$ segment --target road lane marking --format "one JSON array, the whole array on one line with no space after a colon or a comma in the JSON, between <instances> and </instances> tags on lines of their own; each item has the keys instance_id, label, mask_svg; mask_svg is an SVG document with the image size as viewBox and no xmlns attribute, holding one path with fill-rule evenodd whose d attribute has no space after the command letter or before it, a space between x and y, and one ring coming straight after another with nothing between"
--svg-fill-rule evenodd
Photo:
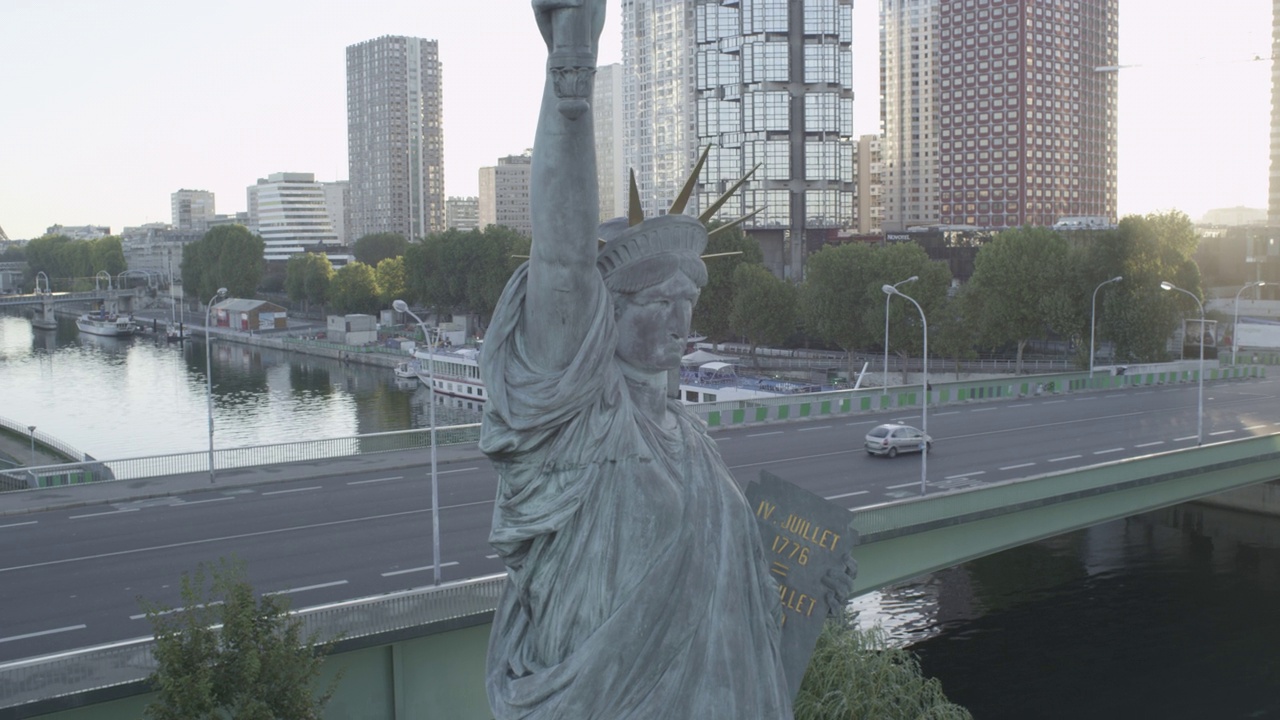
<instances>
[{"instance_id":1,"label":"road lane marking","mask_svg":"<svg viewBox=\"0 0 1280 720\"><path fill-rule=\"evenodd\" d=\"M191 609L205 609L224 604L220 599L209 603L194 605L196 606L171 608L159 611L154 614L157 616L164 616L181 612ZM141 613L129 616L129 620L139 620L147 617L148 613Z\"/></svg>"},{"instance_id":2,"label":"road lane marking","mask_svg":"<svg viewBox=\"0 0 1280 720\"><path fill-rule=\"evenodd\" d=\"M72 516L67 519L78 519L114 515L129 513L138 511L138 508L128 508L124 509L106 512Z\"/></svg>"},{"instance_id":3,"label":"road lane marking","mask_svg":"<svg viewBox=\"0 0 1280 720\"><path fill-rule=\"evenodd\" d=\"M769 432L752 434L747 435L748 438L754 438L763 437L781 434L784 432L782 431L773 431Z\"/></svg>"},{"instance_id":4,"label":"road lane marking","mask_svg":"<svg viewBox=\"0 0 1280 720\"><path fill-rule=\"evenodd\" d=\"M389 577L412 573L426 571L435 569L433 565L426 566L401 570L381 573L381 577ZM441 569L448 567L456 566L460 563L457 562L447 562L440 565Z\"/></svg>"},{"instance_id":5,"label":"road lane marking","mask_svg":"<svg viewBox=\"0 0 1280 720\"><path fill-rule=\"evenodd\" d=\"M463 468L447 470L441 470L437 472L437 475L443 475L460 473L473 471L478 470L478 467L469 467L467 468Z\"/></svg>"},{"instance_id":6,"label":"road lane marking","mask_svg":"<svg viewBox=\"0 0 1280 720\"><path fill-rule=\"evenodd\" d=\"M61 633L84 629L88 626L81 624L80 625L70 626L20 635L0 638L0 643L10 642Z\"/></svg>"},{"instance_id":7,"label":"road lane marking","mask_svg":"<svg viewBox=\"0 0 1280 720\"><path fill-rule=\"evenodd\" d=\"M265 492L261 493L262 496L267 496L293 493L310 491L323 489L323 486L312 486L308 487L298 488Z\"/></svg>"},{"instance_id":8,"label":"road lane marking","mask_svg":"<svg viewBox=\"0 0 1280 720\"><path fill-rule=\"evenodd\" d=\"M1234 430L1226 430L1222 431L1219 431L1208 433L1212 436L1216 436L1230 434L1237 432Z\"/></svg>"},{"instance_id":9,"label":"road lane marking","mask_svg":"<svg viewBox=\"0 0 1280 720\"><path fill-rule=\"evenodd\" d=\"M1028 462L1030 463L1025 463L1002 467L998 468L1002 471L1005 471L1026 468L1027 467L1032 467L1037 464L1033 462Z\"/></svg>"},{"instance_id":10,"label":"road lane marking","mask_svg":"<svg viewBox=\"0 0 1280 720\"><path fill-rule=\"evenodd\" d=\"M873 420L868 421L864 421L845 423L848 427L866 425L877 423ZM952 413L942 413L945 414L954 414ZM1276 424L1280 425L1280 423Z\"/></svg>"},{"instance_id":11,"label":"road lane marking","mask_svg":"<svg viewBox=\"0 0 1280 720\"><path fill-rule=\"evenodd\" d=\"M499 555L495 554L491 554L489 555L485 555L486 559L498 559Z\"/></svg>"},{"instance_id":12,"label":"road lane marking","mask_svg":"<svg viewBox=\"0 0 1280 720\"><path fill-rule=\"evenodd\" d=\"M942 416L959 414L961 411L948 411L950 412L934 413L933 416L938 417Z\"/></svg>"},{"instance_id":13,"label":"road lane marking","mask_svg":"<svg viewBox=\"0 0 1280 720\"><path fill-rule=\"evenodd\" d=\"M846 493L831 496L827 496L823 499L830 500L834 500L867 494L871 491L862 490L864 491L858 491Z\"/></svg>"},{"instance_id":14,"label":"road lane marking","mask_svg":"<svg viewBox=\"0 0 1280 720\"><path fill-rule=\"evenodd\" d=\"M235 496L228 496L224 497L193 501L179 501L167 506L168 507L182 507L194 505L199 505L209 503L236 499Z\"/></svg>"},{"instance_id":15,"label":"road lane marking","mask_svg":"<svg viewBox=\"0 0 1280 720\"><path fill-rule=\"evenodd\" d=\"M1083 458L1081 454L1049 459L1048 462L1053 463L1066 461Z\"/></svg>"},{"instance_id":16,"label":"road lane marking","mask_svg":"<svg viewBox=\"0 0 1280 720\"><path fill-rule=\"evenodd\" d=\"M1157 446L1165 444L1165 441L1154 441L1135 445L1134 448L1143 448Z\"/></svg>"},{"instance_id":17,"label":"road lane marking","mask_svg":"<svg viewBox=\"0 0 1280 720\"><path fill-rule=\"evenodd\" d=\"M348 584L348 580L340 580L331 582L283 590L266 593L263 594L268 596L291 594L320 589L345 585Z\"/></svg>"},{"instance_id":18,"label":"road lane marking","mask_svg":"<svg viewBox=\"0 0 1280 720\"><path fill-rule=\"evenodd\" d=\"M1048 405L1049 404L1058 404L1066 402L1065 400L1054 400L1050 401L1046 401L1042 404Z\"/></svg>"},{"instance_id":19,"label":"road lane marking","mask_svg":"<svg viewBox=\"0 0 1280 720\"><path fill-rule=\"evenodd\" d=\"M1096 455L1101 455L1114 453L1119 452L1123 452L1126 448L1121 447L1119 448L1115 448L1097 451L1095 451L1091 454Z\"/></svg>"},{"instance_id":20,"label":"road lane marking","mask_svg":"<svg viewBox=\"0 0 1280 720\"><path fill-rule=\"evenodd\" d=\"M347 485L358 485L378 483L403 479L403 476L392 476L394 477L379 478L357 481L346 482Z\"/></svg>"},{"instance_id":21,"label":"road lane marking","mask_svg":"<svg viewBox=\"0 0 1280 720\"><path fill-rule=\"evenodd\" d=\"M1177 442L1193 440L1197 440L1199 436L1185 436L1178 438L1174 438L1174 441Z\"/></svg>"},{"instance_id":22,"label":"road lane marking","mask_svg":"<svg viewBox=\"0 0 1280 720\"><path fill-rule=\"evenodd\" d=\"M0 525L0 529L7 528L24 526L37 524L38 521L28 521L24 522L2 525Z\"/></svg>"},{"instance_id":23,"label":"road lane marking","mask_svg":"<svg viewBox=\"0 0 1280 720\"><path fill-rule=\"evenodd\" d=\"M976 408L969 411L972 413L992 411L998 409L995 407L988 407L984 408Z\"/></svg>"},{"instance_id":24,"label":"road lane marking","mask_svg":"<svg viewBox=\"0 0 1280 720\"><path fill-rule=\"evenodd\" d=\"M1023 403L1021 404L1017 404L1006 406L1009 408L1019 408L1032 407L1032 403Z\"/></svg>"},{"instance_id":25,"label":"road lane marking","mask_svg":"<svg viewBox=\"0 0 1280 720\"><path fill-rule=\"evenodd\" d=\"M799 432L803 432L813 430L820 430L831 429L833 426L817 426L815 427L809 427L799 428Z\"/></svg>"},{"instance_id":26,"label":"road lane marking","mask_svg":"<svg viewBox=\"0 0 1280 720\"><path fill-rule=\"evenodd\" d=\"M921 483L918 481L896 485L886 487L887 490L894 490L909 487L918 487Z\"/></svg>"},{"instance_id":27,"label":"road lane marking","mask_svg":"<svg viewBox=\"0 0 1280 720\"><path fill-rule=\"evenodd\" d=\"M1099 399L1095 396L1087 396L1089 397L1084 397L1076 398L1076 401L1090 401Z\"/></svg>"},{"instance_id":28,"label":"road lane marking","mask_svg":"<svg viewBox=\"0 0 1280 720\"><path fill-rule=\"evenodd\" d=\"M950 480L963 479L985 474L986 474L986 471L975 471L967 473L948 476L943 477L946 480Z\"/></svg>"},{"instance_id":29,"label":"road lane marking","mask_svg":"<svg viewBox=\"0 0 1280 720\"><path fill-rule=\"evenodd\" d=\"M1260 425L1247 426L1242 429L1248 431L1257 429L1261 429L1267 427L1265 423Z\"/></svg>"}]
</instances>

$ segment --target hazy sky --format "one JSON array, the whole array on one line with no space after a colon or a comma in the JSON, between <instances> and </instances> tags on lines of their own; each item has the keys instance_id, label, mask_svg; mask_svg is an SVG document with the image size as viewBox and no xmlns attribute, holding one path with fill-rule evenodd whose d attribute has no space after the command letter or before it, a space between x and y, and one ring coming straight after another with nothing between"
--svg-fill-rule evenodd
<instances>
[{"instance_id":1,"label":"hazy sky","mask_svg":"<svg viewBox=\"0 0 1280 720\"><path fill-rule=\"evenodd\" d=\"M245 187L273 172L312 172L321 181L346 179L345 46L383 35L407 35L439 40L444 77L445 169L447 195L476 195L478 168L532 145L545 51L526 0L221 0L200 3L177 0L0 0L0 225L12 239L38 237L51 225L102 224L118 233L126 226L170 220L169 193L182 188L213 190L220 214L246 210ZM1121 215L1177 208L1198 219L1207 209L1240 205L1265 208L1269 173L1270 0L1121 0L1121 63L1120 89L1119 208ZM855 133L878 132L877 1L855 1ZM611 0L600 63L621 61L618 2Z\"/></svg>"}]
</instances>

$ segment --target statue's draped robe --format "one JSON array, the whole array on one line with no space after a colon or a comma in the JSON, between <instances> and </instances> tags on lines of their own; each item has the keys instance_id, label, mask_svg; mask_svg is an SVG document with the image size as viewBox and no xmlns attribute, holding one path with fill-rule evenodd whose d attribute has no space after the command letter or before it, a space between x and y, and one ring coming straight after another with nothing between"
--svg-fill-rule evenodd
<instances>
[{"instance_id":1,"label":"statue's draped robe","mask_svg":"<svg viewBox=\"0 0 1280 720\"><path fill-rule=\"evenodd\" d=\"M508 566L508 581L495 615L488 654L487 688L496 719L651 720L662 718L722 718L736 720L791 718L790 699L780 661L776 585L769 578L754 517L701 423L673 399L667 408L678 421L674 430L660 429L634 406L614 355L616 334L609 295L602 285L589 332L567 370L545 373L524 352L525 333L545 331L520 323L528 271L523 266L507 286L488 331L482 363L489 394L480 445L498 469L499 485L490 540Z\"/></svg>"}]
</instances>

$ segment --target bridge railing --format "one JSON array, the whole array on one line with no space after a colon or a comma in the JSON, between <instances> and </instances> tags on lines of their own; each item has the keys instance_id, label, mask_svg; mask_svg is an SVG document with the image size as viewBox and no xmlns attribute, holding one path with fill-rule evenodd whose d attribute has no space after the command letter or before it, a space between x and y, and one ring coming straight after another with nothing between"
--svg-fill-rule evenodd
<instances>
[{"instance_id":1,"label":"bridge railing","mask_svg":"<svg viewBox=\"0 0 1280 720\"><path fill-rule=\"evenodd\" d=\"M206 450L162 455L31 467L0 472L0 491L28 489L99 482L162 477L209 471L209 454ZM429 449L431 429L407 430L244 447L215 449L213 461L216 471L417 449ZM478 441L480 424L476 423L436 428L436 446L470 443Z\"/></svg>"},{"instance_id":2,"label":"bridge railing","mask_svg":"<svg viewBox=\"0 0 1280 720\"><path fill-rule=\"evenodd\" d=\"M484 618L496 608L506 575L493 575L422 589L411 590L298 610L293 614L302 621L303 636L313 636L322 641L339 639L336 652L358 649L371 643L360 641L384 634L414 630L421 635L430 634L438 624L466 618ZM31 703L143 682L156 668L153 638L144 637L112 644L0 664L0 709L17 707Z\"/></svg>"}]
</instances>

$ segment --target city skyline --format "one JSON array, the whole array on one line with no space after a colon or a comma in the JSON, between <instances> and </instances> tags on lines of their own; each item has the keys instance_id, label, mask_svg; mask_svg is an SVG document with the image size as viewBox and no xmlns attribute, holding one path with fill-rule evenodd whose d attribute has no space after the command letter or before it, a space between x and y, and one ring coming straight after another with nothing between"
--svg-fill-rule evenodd
<instances>
[{"instance_id":1,"label":"city skyline","mask_svg":"<svg viewBox=\"0 0 1280 720\"><path fill-rule=\"evenodd\" d=\"M246 189L258 179L277 172L314 173L318 181L347 180L345 47L388 33L439 40L444 82L445 196L476 196L479 170L532 145L545 50L525 0L450 3L440 0L414 3L386 0L354 8L293 2L259 4L230 0L212 14L183 13L155 0L132 0L108 8L88 2L45 3L17 0L0 8L0 86L6 90L0 124L0 225L11 238L39 237L49 225L107 224L117 235L124 227L169 220L169 195L182 188L214 191L220 214L246 210ZM1271 3L1266 0L1232 0L1209 7L1186 1L1124 0L1120 13L1119 128L1119 215L1180 209L1196 220L1208 209L1241 205L1266 208L1270 153ZM879 133L878 4L864 0L854 7L854 135ZM611 3L599 63L621 62L619 3ZM493 12L496 5L510 5L511 12Z\"/></svg>"}]
</instances>

